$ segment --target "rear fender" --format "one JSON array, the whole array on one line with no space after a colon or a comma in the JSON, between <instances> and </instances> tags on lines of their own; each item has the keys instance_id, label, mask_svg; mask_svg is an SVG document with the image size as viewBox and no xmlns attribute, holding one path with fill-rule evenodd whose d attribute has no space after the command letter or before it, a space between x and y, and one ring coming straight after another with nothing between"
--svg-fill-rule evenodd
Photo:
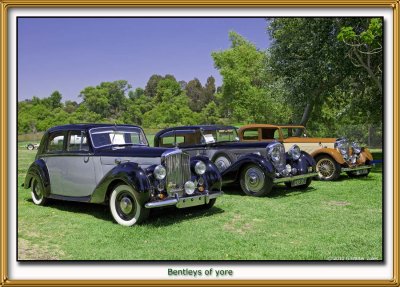
<instances>
[{"instance_id":1,"label":"rear fender","mask_svg":"<svg viewBox=\"0 0 400 287\"><path fill-rule=\"evenodd\" d=\"M241 171L245 166L250 164L254 164L260 167L265 173L265 174L271 178L273 178L275 173L272 163L262 156L257 154L248 154L242 156L225 170L221 174L222 178L224 182L234 182L239 180Z\"/></svg>"},{"instance_id":2,"label":"rear fender","mask_svg":"<svg viewBox=\"0 0 400 287\"><path fill-rule=\"evenodd\" d=\"M132 186L135 194L139 202L142 206L149 200L151 188L151 184L147 176L145 171L139 167L137 163L130 162L126 162L116 166L106 174L97 186L94 191L91 198L90 202L97 203L102 203L106 201L107 193L112 186L117 182L123 182L128 185Z\"/></svg>"},{"instance_id":3,"label":"rear fender","mask_svg":"<svg viewBox=\"0 0 400 287\"><path fill-rule=\"evenodd\" d=\"M344 164L345 162L342 155L335 149L329 148L321 148L311 153L311 155L314 159L318 156L324 154L326 154L332 157L336 162L340 164Z\"/></svg>"},{"instance_id":4,"label":"rear fender","mask_svg":"<svg viewBox=\"0 0 400 287\"><path fill-rule=\"evenodd\" d=\"M36 159L30 166L28 170L27 174L25 178L24 185L25 188L28 189L31 187L32 179L37 176L39 180L43 183L44 191L44 196L47 197L50 195L51 188L50 187L50 183L48 170L46 164L43 159Z\"/></svg>"}]
</instances>

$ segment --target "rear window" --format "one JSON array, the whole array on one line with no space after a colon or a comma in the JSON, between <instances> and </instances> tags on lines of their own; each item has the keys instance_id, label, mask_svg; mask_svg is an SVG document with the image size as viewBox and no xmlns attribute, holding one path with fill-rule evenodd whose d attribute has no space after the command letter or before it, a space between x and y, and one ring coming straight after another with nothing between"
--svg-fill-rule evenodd
<instances>
[{"instance_id":1,"label":"rear window","mask_svg":"<svg viewBox=\"0 0 400 287\"><path fill-rule=\"evenodd\" d=\"M62 132L56 132L49 135L49 136L47 148L46 152L56 152L63 151L64 144L65 140L65 134Z\"/></svg>"},{"instance_id":2,"label":"rear window","mask_svg":"<svg viewBox=\"0 0 400 287\"><path fill-rule=\"evenodd\" d=\"M243 139L246 140L258 140L258 128L254 129L248 129L244 131L243 135Z\"/></svg>"}]
</instances>

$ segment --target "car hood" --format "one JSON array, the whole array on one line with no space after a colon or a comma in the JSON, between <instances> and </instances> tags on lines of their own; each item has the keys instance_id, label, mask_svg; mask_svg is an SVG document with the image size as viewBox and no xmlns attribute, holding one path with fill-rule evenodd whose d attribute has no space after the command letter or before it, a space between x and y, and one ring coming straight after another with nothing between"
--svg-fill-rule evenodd
<instances>
[{"instance_id":1,"label":"car hood","mask_svg":"<svg viewBox=\"0 0 400 287\"><path fill-rule=\"evenodd\" d=\"M162 154L167 151L172 151L175 149L167 148L144 147L140 146L126 146L124 147L109 147L97 150L96 150L95 154L99 156L107 156L130 157L149 157L153 158L157 157L161 157Z\"/></svg>"},{"instance_id":2,"label":"car hood","mask_svg":"<svg viewBox=\"0 0 400 287\"><path fill-rule=\"evenodd\" d=\"M278 141L271 141L269 142L220 142L208 144L209 146L216 147L236 148L261 148L269 146L272 142L273 143Z\"/></svg>"},{"instance_id":3,"label":"car hood","mask_svg":"<svg viewBox=\"0 0 400 287\"><path fill-rule=\"evenodd\" d=\"M337 140L337 138L321 138L303 137L291 137L283 140L283 142L288 143L335 143Z\"/></svg>"}]
</instances>

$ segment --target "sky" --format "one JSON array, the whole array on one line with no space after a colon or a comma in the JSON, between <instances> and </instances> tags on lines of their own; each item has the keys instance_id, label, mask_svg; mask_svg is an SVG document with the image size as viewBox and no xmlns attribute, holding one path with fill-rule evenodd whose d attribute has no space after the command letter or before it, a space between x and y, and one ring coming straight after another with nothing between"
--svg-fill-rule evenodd
<instances>
[{"instance_id":1,"label":"sky","mask_svg":"<svg viewBox=\"0 0 400 287\"><path fill-rule=\"evenodd\" d=\"M233 30L246 38L260 49L266 49L270 43L266 28L265 18L18 18L18 101L30 99L34 96L41 98L50 96L53 91L58 90L63 96L63 101L67 100L82 101L78 97L81 90L88 86L95 86L105 81L126 80L135 88L139 87L144 88L151 75L156 74L162 75L171 74L178 80L190 81L196 77L204 84L211 74L216 80L216 85L222 85L222 80L218 70L214 68L211 52L230 48L228 33Z\"/></svg>"}]
</instances>

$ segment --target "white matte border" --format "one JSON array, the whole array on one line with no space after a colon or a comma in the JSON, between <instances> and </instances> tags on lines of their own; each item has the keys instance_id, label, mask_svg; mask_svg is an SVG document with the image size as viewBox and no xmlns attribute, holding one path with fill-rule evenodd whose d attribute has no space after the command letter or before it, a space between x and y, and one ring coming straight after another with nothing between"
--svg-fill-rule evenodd
<instances>
[{"instance_id":1,"label":"white matte border","mask_svg":"<svg viewBox=\"0 0 400 287\"><path fill-rule=\"evenodd\" d=\"M389 8L298 8L294 9L286 8L198 8L194 9L184 8L126 8L122 9L82 8L55 9L21 8L10 8L8 23L9 70L8 109L9 114L8 169L8 218L9 227L8 240L8 275L10 280L63 279L67 280L80 279L100 280L111 279L143 280L174 279L178 277L168 277L168 268L180 269L185 268L204 271L211 268L216 269L228 269L233 270L233 276L225 279L270 280L274 279L289 280L311 280L315 279L338 280L388 280L393 279L393 132L393 10ZM162 17L197 17L201 16L216 17L238 16L243 17L311 16L323 16L327 17L344 16L384 17L385 59L385 116L384 126L385 130L385 171L384 210L385 242L384 263L348 263L344 262L300 263L261 262L257 263L233 262L209 263L205 262L153 263L92 263L88 262L82 263L20 263L16 262L16 191L17 165L16 161L17 117L16 113L17 99L16 88L17 84L16 73L16 19L21 16L46 17L62 16L81 17L109 16L118 17L126 16L139 17L153 16ZM217 279L214 275L200 279ZM193 277L183 276L178 279L193 279Z\"/></svg>"}]
</instances>

